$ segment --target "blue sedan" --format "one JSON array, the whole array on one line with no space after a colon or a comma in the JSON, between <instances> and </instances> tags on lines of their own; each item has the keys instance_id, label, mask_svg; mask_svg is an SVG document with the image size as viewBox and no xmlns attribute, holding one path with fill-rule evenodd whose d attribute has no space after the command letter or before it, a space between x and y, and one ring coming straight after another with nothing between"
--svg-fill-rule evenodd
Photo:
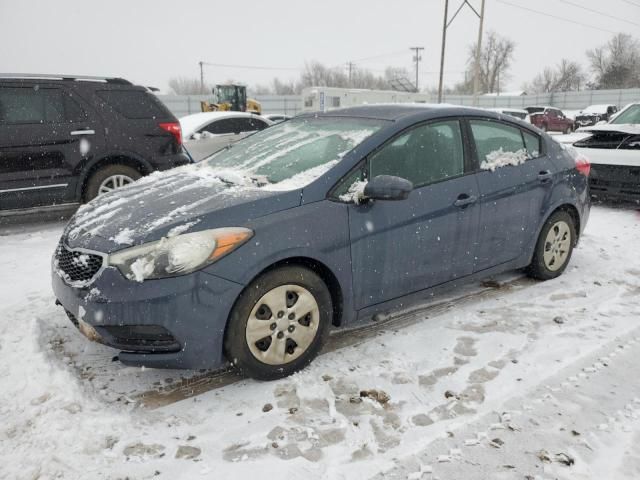
<instances>
[{"instance_id":1,"label":"blue sedan","mask_svg":"<svg viewBox=\"0 0 640 480\"><path fill-rule=\"evenodd\" d=\"M152 175L83 206L67 225L52 261L54 293L72 321L89 338L120 350L119 358L124 364L168 368L219 368L230 362L246 375L260 379L276 379L303 368L319 353L332 327L351 327L368 322L375 314L429 299L434 291L523 267L533 277L544 280L558 277L566 268L589 216L588 162L530 125L513 118L488 111L450 106L380 105L301 115L251 136L200 163Z\"/></svg>"}]
</instances>

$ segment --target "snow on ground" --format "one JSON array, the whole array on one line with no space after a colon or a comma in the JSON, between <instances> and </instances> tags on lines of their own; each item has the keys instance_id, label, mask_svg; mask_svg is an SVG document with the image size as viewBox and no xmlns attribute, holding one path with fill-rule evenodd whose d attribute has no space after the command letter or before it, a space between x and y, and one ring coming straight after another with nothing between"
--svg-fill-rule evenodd
<instances>
[{"instance_id":1,"label":"snow on ground","mask_svg":"<svg viewBox=\"0 0 640 480\"><path fill-rule=\"evenodd\" d=\"M125 367L111 359L117 352L85 340L55 304L49 285L50 259L63 226L56 224L0 230L0 267L3 271L0 306L0 479L104 479L249 478L259 470L292 478L487 478L640 479L640 390L637 360L640 354L640 255L636 254L640 228L640 211L594 207L587 229L565 275L550 282L533 282L516 272L481 285L468 286L364 331L334 336L326 352L306 370L282 381L263 383L227 375L198 390L199 372L156 370Z\"/></svg>"}]
</instances>

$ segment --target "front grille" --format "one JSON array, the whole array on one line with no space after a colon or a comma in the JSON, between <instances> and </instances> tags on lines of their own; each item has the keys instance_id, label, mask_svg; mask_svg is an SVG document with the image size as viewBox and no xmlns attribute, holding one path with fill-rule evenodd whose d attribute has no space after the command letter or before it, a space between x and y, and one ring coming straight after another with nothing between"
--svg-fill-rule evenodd
<instances>
[{"instance_id":1,"label":"front grille","mask_svg":"<svg viewBox=\"0 0 640 480\"><path fill-rule=\"evenodd\" d=\"M174 352L180 350L180 345L177 339L164 327L157 325L141 325L119 326L107 325L109 326L97 326L96 328L110 346L124 351L137 352Z\"/></svg>"},{"instance_id":2,"label":"front grille","mask_svg":"<svg viewBox=\"0 0 640 480\"><path fill-rule=\"evenodd\" d=\"M57 268L64 273L66 279L75 282L85 282L89 281L98 273L102 266L103 262L103 257L99 255L85 252L70 250L61 242L56 251Z\"/></svg>"}]
</instances>

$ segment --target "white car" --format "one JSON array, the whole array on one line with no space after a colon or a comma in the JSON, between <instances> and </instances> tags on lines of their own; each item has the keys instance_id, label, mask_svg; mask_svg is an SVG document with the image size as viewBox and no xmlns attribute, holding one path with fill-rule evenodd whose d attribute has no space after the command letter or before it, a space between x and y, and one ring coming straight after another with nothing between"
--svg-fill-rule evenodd
<instances>
[{"instance_id":1,"label":"white car","mask_svg":"<svg viewBox=\"0 0 640 480\"><path fill-rule=\"evenodd\" d=\"M253 132L261 130L273 124L273 122L258 115L241 112L202 112L180 118L180 122L184 141L184 146L193 159L197 162L226 147L240 140Z\"/></svg>"},{"instance_id":2,"label":"white car","mask_svg":"<svg viewBox=\"0 0 640 480\"><path fill-rule=\"evenodd\" d=\"M640 203L640 102L628 106L623 110L609 123L580 129L580 132L589 135L572 144L577 150L588 158L591 163L590 185L592 196Z\"/></svg>"}]
</instances>

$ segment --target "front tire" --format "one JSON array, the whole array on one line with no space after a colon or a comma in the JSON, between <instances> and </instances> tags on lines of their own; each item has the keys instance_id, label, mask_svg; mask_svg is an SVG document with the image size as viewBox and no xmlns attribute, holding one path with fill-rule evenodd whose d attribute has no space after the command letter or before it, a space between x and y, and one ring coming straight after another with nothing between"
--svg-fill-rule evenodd
<instances>
[{"instance_id":1,"label":"front tire","mask_svg":"<svg viewBox=\"0 0 640 480\"><path fill-rule=\"evenodd\" d=\"M567 267L576 243L576 230L574 221L570 214L565 211L560 210L553 213L545 223L541 231L537 241L532 261L527 270L528 275L534 278L542 280L547 280L555 278L561 275Z\"/></svg>"},{"instance_id":2,"label":"front tire","mask_svg":"<svg viewBox=\"0 0 640 480\"><path fill-rule=\"evenodd\" d=\"M311 270L298 266L287 266L270 271L255 279L243 292L232 309L225 338L225 351L228 358L241 373L258 380L272 380L285 377L307 366L320 351L327 338L333 315L331 295L322 279Z\"/></svg>"}]
</instances>

